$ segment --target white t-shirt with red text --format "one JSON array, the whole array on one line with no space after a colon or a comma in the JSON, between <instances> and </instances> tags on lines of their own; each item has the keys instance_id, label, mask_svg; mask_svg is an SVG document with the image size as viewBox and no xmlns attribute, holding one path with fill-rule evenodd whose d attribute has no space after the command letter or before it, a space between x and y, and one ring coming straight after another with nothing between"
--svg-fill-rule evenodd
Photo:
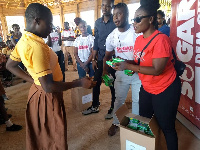
<instances>
[{"instance_id":1,"label":"white t-shirt with red text","mask_svg":"<svg viewBox=\"0 0 200 150\"><path fill-rule=\"evenodd\" d=\"M127 31L123 32L121 32L116 28L109 34L106 40L106 51L110 51L108 52L115 50L115 56L124 59L129 60L133 60L133 54L134 46L136 39L139 35L135 33L135 31L132 25L130 25L130 27Z\"/></svg>"},{"instance_id":2,"label":"white t-shirt with red text","mask_svg":"<svg viewBox=\"0 0 200 150\"><path fill-rule=\"evenodd\" d=\"M63 30L63 32L61 34L62 37L75 37L75 34L73 30L69 29L70 30ZM64 41L64 46L73 46L73 41L66 41L68 40Z\"/></svg>"},{"instance_id":3,"label":"white t-shirt with red text","mask_svg":"<svg viewBox=\"0 0 200 150\"><path fill-rule=\"evenodd\" d=\"M52 45L52 49L55 53L56 52L61 50L61 45L60 47L58 40L59 42L59 34L57 32L54 32L50 33L50 34Z\"/></svg>"},{"instance_id":4,"label":"white t-shirt with red text","mask_svg":"<svg viewBox=\"0 0 200 150\"><path fill-rule=\"evenodd\" d=\"M94 36L93 36L89 34L88 35L87 37L82 37L82 35L81 35L75 39L73 46L77 47L78 49L78 56L82 62L86 62L88 59L91 53L91 48L93 48L94 42Z\"/></svg>"}]
</instances>

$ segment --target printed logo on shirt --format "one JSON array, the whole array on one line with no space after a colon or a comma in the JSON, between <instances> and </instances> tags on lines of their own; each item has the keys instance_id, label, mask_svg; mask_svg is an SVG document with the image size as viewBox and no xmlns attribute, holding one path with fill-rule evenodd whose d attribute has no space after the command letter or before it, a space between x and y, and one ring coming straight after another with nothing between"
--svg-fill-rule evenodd
<instances>
[{"instance_id":1,"label":"printed logo on shirt","mask_svg":"<svg viewBox=\"0 0 200 150\"><path fill-rule=\"evenodd\" d=\"M79 49L88 49L88 45L84 45L86 46L79 46Z\"/></svg>"},{"instance_id":2,"label":"printed logo on shirt","mask_svg":"<svg viewBox=\"0 0 200 150\"><path fill-rule=\"evenodd\" d=\"M120 53L129 52L133 52L133 46L126 46L124 47L117 47L117 52Z\"/></svg>"},{"instance_id":3,"label":"printed logo on shirt","mask_svg":"<svg viewBox=\"0 0 200 150\"><path fill-rule=\"evenodd\" d=\"M59 37L53 37L51 38L52 42L58 41L59 39Z\"/></svg>"},{"instance_id":4,"label":"printed logo on shirt","mask_svg":"<svg viewBox=\"0 0 200 150\"><path fill-rule=\"evenodd\" d=\"M143 52L141 58L140 57L141 52L137 52L139 51L139 49L137 50L133 50L133 56L134 60L138 60L140 58L141 63L142 62L145 61L144 58L145 52Z\"/></svg>"}]
</instances>

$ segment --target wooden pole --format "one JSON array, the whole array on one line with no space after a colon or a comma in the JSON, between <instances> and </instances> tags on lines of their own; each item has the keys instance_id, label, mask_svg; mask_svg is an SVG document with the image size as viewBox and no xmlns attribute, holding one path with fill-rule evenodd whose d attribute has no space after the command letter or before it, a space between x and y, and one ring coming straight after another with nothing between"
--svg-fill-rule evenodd
<instances>
[{"instance_id":1,"label":"wooden pole","mask_svg":"<svg viewBox=\"0 0 200 150\"><path fill-rule=\"evenodd\" d=\"M95 0L94 3L95 1L95 6L94 19L95 21L99 18L101 17L101 1L103 0Z\"/></svg>"},{"instance_id":2,"label":"wooden pole","mask_svg":"<svg viewBox=\"0 0 200 150\"><path fill-rule=\"evenodd\" d=\"M2 23L3 37L4 41L8 40L7 39L8 30L7 25L6 18L4 14L3 13L3 9L1 5L0 10L1 8L0 12L1 11L0 15L1 25Z\"/></svg>"},{"instance_id":3,"label":"wooden pole","mask_svg":"<svg viewBox=\"0 0 200 150\"><path fill-rule=\"evenodd\" d=\"M64 6L60 5L60 18L61 24L61 28L64 29L64 18L63 7Z\"/></svg>"},{"instance_id":4,"label":"wooden pole","mask_svg":"<svg viewBox=\"0 0 200 150\"><path fill-rule=\"evenodd\" d=\"M76 8L76 17L80 17L80 16L79 3L77 3L76 6L77 10Z\"/></svg>"}]
</instances>

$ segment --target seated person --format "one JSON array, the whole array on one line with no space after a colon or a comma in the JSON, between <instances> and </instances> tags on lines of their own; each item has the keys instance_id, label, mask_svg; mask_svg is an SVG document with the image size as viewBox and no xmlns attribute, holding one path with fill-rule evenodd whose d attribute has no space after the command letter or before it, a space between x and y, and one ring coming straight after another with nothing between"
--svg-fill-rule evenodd
<instances>
[{"instance_id":1,"label":"seated person","mask_svg":"<svg viewBox=\"0 0 200 150\"><path fill-rule=\"evenodd\" d=\"M3 80L3 85L6 87L8 87L12 85L12 81L13 77L12 73L8 71L5 67L7 60L8 59L10 55L13 50L14 46L12 45L11 40L7 40L6 42L7 46L2 49L2 52L0 57L1 59L1 70L3 75L3 79L2 82ZM6 100L9 98L5 97Z\"/></svg>"},{"instance_id":2,"label":"seated person","mask_svg":"<svg viewBox=\"0 0 200 150\"><path fill-rule=\"evenodd\" d=\"M11 41L12 40L7 40L6 43L7 46L6 47L2 49L2 54L3 54L7 57L11 56L10 55L13 50L14 46Z\"/></svg>"},{"instance_id":3,"label":"seated person","mask_svg":"<svg viewBox=\"0 0 200 150\"><path fill-rule=\"evenodd\" d=\"M5 91L0 81L0 112L1 116L3 119L6 125L6 131L18 131L22 129L22 126L20 125L13 124L9 118L8 113L7 115L6 109L4 104L4 100L2 96L3 95L5 95Z\"/></svg>"}]
</instances>

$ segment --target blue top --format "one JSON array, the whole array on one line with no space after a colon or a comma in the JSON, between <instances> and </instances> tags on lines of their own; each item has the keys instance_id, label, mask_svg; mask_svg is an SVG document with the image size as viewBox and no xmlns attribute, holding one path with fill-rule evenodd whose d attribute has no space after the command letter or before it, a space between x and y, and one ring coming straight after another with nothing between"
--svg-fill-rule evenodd
<instances>
[{"instance_id":1,"label":"blue top","mask_svg":"<svg viewBox=\"0 0 200 150\"><path fill-rule=\"evenodd\" d=\"M12 34L11 38L15 38L13 39L17 42L16 43L18 42L20 38L14 37Z\"/></svg>"},{"instance_id":2,"label":"blue top","mask_svg":"<svg viewBox=\"0 0 200 150\"><path fill-rule=\"evenodd\" d=\"M159 30L159 31L165 34L169 37L170 35L170 27L166 24L165 24L157 30Z\"/></svg>"},{"instance_id":3,"label":"blue top","mask_svg":"<svg viewBox=\"0 0 200 150\"><path fill-rule=\"evenodd\" d=\"M105 56L106 46L106 39L107 37L116 27L113 21L113 17L112 15L106 24L103 20L103 17L100 18L95 21L95 27L94 31L95 37L93 50L97 50L98 52L98 60L103 60L104 56Z\"/></svg>"}]
</instances>

